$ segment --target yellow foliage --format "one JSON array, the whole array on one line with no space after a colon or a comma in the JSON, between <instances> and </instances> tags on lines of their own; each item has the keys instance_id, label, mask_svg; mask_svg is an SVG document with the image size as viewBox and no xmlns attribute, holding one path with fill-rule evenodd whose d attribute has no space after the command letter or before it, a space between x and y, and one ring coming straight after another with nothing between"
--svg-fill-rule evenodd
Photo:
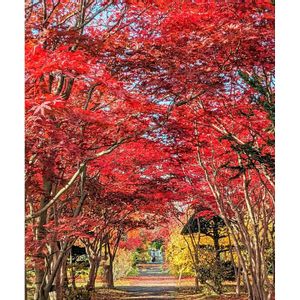
<instances>
[{"instance_id":1,"label":"yellow foliage","mask_svg":"<svg viewBox=\"0 0 300 300\"><path fill-rule=\"evenodd\" d=\"M182 228L177 226L171 234L169 242L166 247L166 258L169 265L170 272L175 275L194 275L193 259L192 256L195 257L195 250L192 243L190 234L184 236L180 234ZM206 268L210 268L214 263L215 259L214 242L212 237L201 234L200 237L200 243L201 247L197 248L199 260L199 266ZM220 248L229 249L230 245L230 240L228 236L219 239ZM231 261L231 256L230 251L221 251L221 259L224 261ZM233 260L237 263L238 258L235 252L233 252ZM194 240L197 240L199 233L193 233ZM221 235L226 235L225 233Z\"/></svg>"},{"instance_id":2,"label":"yellow foliage","mask_svg":"<svg viewBox=\"0 0 300 300\"><path fill-rule=\"evenodd\" d=\"M169 265L170 272L175 275L192 275L194 274L192 261L190 257L189 251L186 243L183 237L180 233L180 228L178 227L171 233L170 240L166 247L166 258Z\"/></svg>"}]
</instances>

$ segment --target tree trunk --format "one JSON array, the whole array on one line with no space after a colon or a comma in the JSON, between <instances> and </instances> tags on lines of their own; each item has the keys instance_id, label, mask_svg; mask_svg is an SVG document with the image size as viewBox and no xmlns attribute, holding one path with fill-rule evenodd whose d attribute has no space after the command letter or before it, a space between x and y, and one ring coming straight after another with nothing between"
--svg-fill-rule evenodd
<instances>
[{"instance_id":1,"label":"tree trunk","mask_svg":"<svg viewBox=\"0 0 300 300\"><path fill-rule=\"evenodd\" d=\"M184 269L183 268L181 269L180 270L178 282L178 283L180 287L182 275Z\"/></svg>"},{"instance_id":2,"label":"tree trunk","mask_svg":"<svg viewBox=\"0 0 300 300\"><path fill-rule=\"evenodd\" d=\"M88 282L86 288L87 290L92 291L95 289L95 281L96 283L97 274L99 267L99 259L90 259L90 264L89 277Z\"/></svg>"},{"instance_id":3,"label":"tree trunk","mask_svg":"<svg viewBox=\"0 0 300 300\"><path fill-rule=\"evenodd\" d=\"M63 294L61 283L61 265L60 267L55 278L55 291L57 300L62 300Z\"/></svg>"},{"instance_id":4,"label":"tree trunk","mask_svg":"<svg viewBox=\"0 0 300 300\"><path fill-rule=\"evenodd\" d=\"M213 280L217 293L221 294L222 292L222 277L221 262L220 251L219 238L220 240L219 229L218 220L214 219L213 228L213 237L215 252L215 268L213 276Z\"/></svg>"},{"instance_id":5,"label":"tree trunk","mask_svg":"<svg viewBox=\"0 0 300 300\"><path fill-rule=\"evenodd\" d=\"M113 262L110 261L109 265L106 265L105 268L105 272L104 276L105 280L105 287L110 288L114 288L114 284L113 271Z\"/></svg>"},{"instance_id":6,"label":"tree trunk","mask_svg":"<svg viewBox=\"0 0 300 300\"><path fill-rule=\"evenodd\" d=\"M114 288L114 284L113 271L113 262L110 262L107 274L108 275L107 280L108 284L108 288Z\"/></svg>"},{"instance_id":7,"label":"tree trunk","mask_svg":"<svg viewBox=\"0 0 300 300\"><path fill-rule=\"evenodd\" d=\"M195 279L195 289L196 291L200 291L199 277L198 272L196 272Z\"/></svg>"},{"instance_id":8,"label":"tree trunk","mask_svg":"<svg viewBox=\"0 0 300 300\"><path fill-rule=\"evenodd\" d=\"M74 263L76 262L73 262L72 251L70 251L70 255L71 271L71 281L72 289L75 290L76 290L76 281L75 276Z\"/></svg>"},{"instance_id":9,"label":"tree trunk","mask_svg":"<svg viewBox=\"0 0 300 300\"><path fill-rule=\"evenodd\" d=\"M241 267L239 261L238 263L236 275L236 295L239 296L240 296L240 292L242 291L240 291L241 281Z\"/></svg>"},{"instance_id":10,"label":"tree trunk","mask_svg":"<svg viewBox=\"0 0 300 300\"><path fill-rule=\"evenodd\" d=\"M44 284L43 291L43 293L47 298L45 298L46 300L48 299L49 295L49 293L53 288L53 284L60 271L60 270L63 260L66 256L66 252L68 247L68 243L66 242L64 242L58 255L57 259L53 265L52 269L52 273L49 276L47 284ZM39 298L37 299L40 300L44 300L44 298Z\"/></svg>"},{"instance_id":11,"label":"tree trunk","mask_svg":"<svg viewBox=\"0 0 300 300\"><path fill-rule=\"evenodd\" d=\"M64 257L64 258L60 266L55 279L55 283L56 299L59 300L63 300L65 289L68 286L67 281L67 277L66 266L67 260L66 262L67 257Z\"/></svg>"},{"instance_id":12,"label":"tree trunk","mask_svg":"<svg viewBox=\"0 0 300 300\"><path fill-rule=\"evenodd\" d=\"M37 257L41 260L39 262L35 263L35 289L34 300L47 300L48 296L45 295L44 291L45 283L46 285L45 279L46 275L45 271L46 265L45 267L45 262L41 263L44 259L43 253L39 253ZM41 214L38 221L38 226L36 232L36 240L41 242L44 238L46 233L44 226L46 224L47 220L47 209L45 212L41 213ZM50 181L45 178L43 180L43 188L45 193L45 197L43 197L40 203L40 209L41 209L48 203L50 194L52 187L52 185Z\"/></svg>"}]
</instances>

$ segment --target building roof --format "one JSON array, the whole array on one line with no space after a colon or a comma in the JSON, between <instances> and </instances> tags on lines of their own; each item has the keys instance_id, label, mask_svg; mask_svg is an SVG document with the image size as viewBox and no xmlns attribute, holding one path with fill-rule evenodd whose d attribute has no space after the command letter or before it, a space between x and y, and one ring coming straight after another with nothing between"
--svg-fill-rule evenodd
<instances>
[{"instance_id":1,"label":"building roof","mask_svg":"<svg viewBox=\"0 0 300 300\"><path fill-rule=\"evenodd\" d=\"M199 232L208 235L216 224L220 227L226 226L225 225L223 219L219 216L215 215L209 219L199 216L199 212L196 212L190 217L188 221L184 226L181 232L182 235L188 235L193 233L197 233Z\"/></svg>"}]
</instances>

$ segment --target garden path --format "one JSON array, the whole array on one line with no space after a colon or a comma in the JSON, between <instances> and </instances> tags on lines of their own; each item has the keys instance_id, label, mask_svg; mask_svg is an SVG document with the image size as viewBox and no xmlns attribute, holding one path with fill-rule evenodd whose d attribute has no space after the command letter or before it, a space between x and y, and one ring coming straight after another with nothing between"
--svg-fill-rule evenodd
<instances>
[{"instance_id":1,"label":"garden path","mask_svg":"<svg viewBox=\"0 0 300 300\"><path fill-rule=\"evenodd\" d=\"M164 269L162 264L151 263L153 264L144 264L138 265L139 272L138 276L131 278L129 286L119 286L118 289L124 291L128 292L128 297L123 299L145 299L149 300L160 299L175 299L175 295L177 290L176 281L175 277L168 275Z\"/></svg>"}]
</instances>

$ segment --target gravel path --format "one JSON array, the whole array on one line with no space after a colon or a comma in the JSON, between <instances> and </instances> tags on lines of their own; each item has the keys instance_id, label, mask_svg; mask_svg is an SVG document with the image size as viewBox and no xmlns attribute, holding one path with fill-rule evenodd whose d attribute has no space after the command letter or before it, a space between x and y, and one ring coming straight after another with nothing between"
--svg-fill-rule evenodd
<instances>
[{"instance_id":1,"label":"gravel path","mask_svg":"<svg viewBox=\"0 0 300 300\"><path fill-rule=\"evenodd\" d=\"M129 293L126 299L145 299L149 300L160 299L175 299L175 294L177 289L176 284L176 280L174 277L167 275L165 271L163 271L162 264L145 264L139 266L139 274L133 282L131 286L119 286L118 289Z\"/></svg>"},{"instance_id":2,"label":"gravel path","mask_svg":"<svg viewBox=\"0 0 300 300\"><path fill-rule=\"evenodd\" d=\"M233 294L227 294L218 297L195 293L193 284L184 285L188 283L187 282L179 287L178 282L176 278L167 274L167 272L163 271L163 264L144 264L138 266L139 270L139 274L136 276L127 278L127 284L122 286L118 285L115 290L108 290L106 291L100 290L102 295L98 294L96 300L151 300L162 299L169 300L167 299L186 300L197 300L201 299L210 300L246 300L247 296L237 297Z\"/></svg>"}]
</instances>

